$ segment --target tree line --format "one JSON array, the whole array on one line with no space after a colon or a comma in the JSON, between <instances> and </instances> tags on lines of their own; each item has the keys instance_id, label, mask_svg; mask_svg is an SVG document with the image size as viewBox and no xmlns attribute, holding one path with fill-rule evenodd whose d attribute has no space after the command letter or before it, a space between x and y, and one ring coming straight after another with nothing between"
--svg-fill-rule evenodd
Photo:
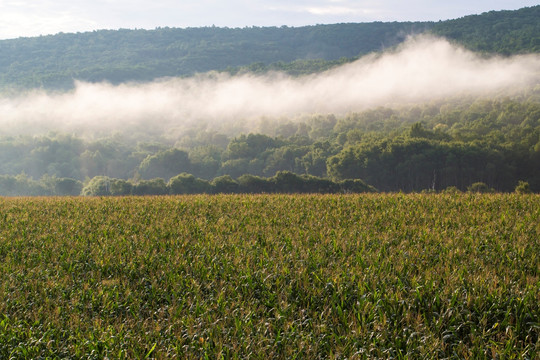
<instances>
[{"instance_id":1,"label":"tree line","mask_svg":"<svg viewBox=\"0 0 540 360\"><path fill-rule=\"evenodd\" d=\"M139 139L119 134L110 137L92 140L65 134L52 134L40 136L0 136L0 195L78 194L95 179L112 179L133 191L141 184L160 178L162 188L182 172L209 183L226 175L236 182L243 176L271 178L282 172L337 182L352 179L362 180L381 191L441 191L452 186L463 192L474 183L481 182L497 191L512 192L520 181L528 182L532 191L540 192L540 98L537 89L520 98L446 100L441 102L410 106L398 109L382 107L345 115L317 114L291 119L261 119L257 131L228 136L213 129L195 127L172 139L158 137ZM263 186L261 191L273 192Z\"/></svg>"},{"instance_id":2,"label":"tree line","mask_svg":"<svg viewBox=\"0 0 540 360\"><path fill-rule=\"evenodd\" d=\"M536 53L540 51L540 21L540 6L536 5L513 11L492 11L479 15L471 15L457 19L440 22L434 25L431 31L435 34L455 41L476 52L501 54L506 55L525 53Z\"/></svg>"},{"instance_id":3,"label":"tree line","mask_svg":"<svg viewBox=\"0 0 540 360\"><path fill-rule=\"evenodd\" d=\"M306 175L299 175L286 171L279 171L275 176L267 178L246 174L234 179L228 175L217 177L210 181L198 178L189 173L182 173L173 177L167 183L161 178L136 181L97 176L89 180L85 185L80 181L68 178L45 177L37 181L27 177L23 174L18 176L0 175L0 195L5 196L125 196L200 194L272 193L356 193L377 192L375 188L368 185L359 179L350 179L337 181Z\"/></svg>"}]
</instances>

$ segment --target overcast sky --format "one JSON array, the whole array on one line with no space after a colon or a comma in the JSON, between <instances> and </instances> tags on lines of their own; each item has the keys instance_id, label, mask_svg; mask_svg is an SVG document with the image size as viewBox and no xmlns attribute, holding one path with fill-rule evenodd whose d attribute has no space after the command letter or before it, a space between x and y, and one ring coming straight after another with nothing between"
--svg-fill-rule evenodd
<instances>
[{"instance_id":1,"label":"overcast sky","mask_svg":"<svg viewBox=\"0 0 540 360\"><path fill-rule=\"evenodd\" d=\"M61 32L80 32L100 29L139 28L152 29L165 26L174 27L222 26L233 27L258 26L296 26L350 22L395 21L435 21L456 18L472 14L478 14L492 10L514 10L522 7L538 5L538 0L344 0L30 0L0 0L0 39L45 35Z\"/></svg>"}]
</instances>

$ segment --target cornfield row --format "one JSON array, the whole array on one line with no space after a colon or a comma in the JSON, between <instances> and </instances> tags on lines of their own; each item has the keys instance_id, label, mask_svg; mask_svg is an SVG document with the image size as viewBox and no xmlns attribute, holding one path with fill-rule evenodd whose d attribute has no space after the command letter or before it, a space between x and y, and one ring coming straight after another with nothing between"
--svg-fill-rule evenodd
<instances>
[{"instance_id":1,"label":"cornfield row","mask_svg":"<svg viewBox=\"0 0 540 360\"><path fill-rule=\"evenodd\" d=\"M26 198L0 199L0 359L70 358L123 359L141 358L309 358L538 358L540 351L540 239L540 196L508 194L476 195L471 194L435 195L372 194L368 195L235 195L122 198Z\"/></svg>"}]
</instances>

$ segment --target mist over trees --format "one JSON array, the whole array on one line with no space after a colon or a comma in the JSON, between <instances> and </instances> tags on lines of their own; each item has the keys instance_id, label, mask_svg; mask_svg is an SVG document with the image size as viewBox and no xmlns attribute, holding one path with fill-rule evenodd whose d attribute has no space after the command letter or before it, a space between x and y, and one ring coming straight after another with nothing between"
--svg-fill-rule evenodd
<instances>
[{"instance_id":1,"label":"mist over trees","mask_svg":"<svg viewBox=\"0 0 540 360\"><path fill-rule=\"evenodd\" d=\"M276 176L298 193L310 189L316 192L342 191L329 183L312 187L302 181L327 179L332 183L358 178L381 191L441 191L452 186L464 192L474 183L481 182L498 191L512 192L520 181L528 182L531 191L540 192L540 93L538 89L525 99L456 99L395 109L382 107L343 116L315 114L301 120L291 119L260 120L265 132L242 134L230 137L204 129L172 144L158 138L138 142L129 137L115 136L104 139L92 140L64 134L53 134L36 137L0 137L0 195L71 195L79 193L97 195L159 194L174 193L252 192L258 189L262 192L287 192L286 188L275 187L270 180ZM214 142L215 138L223 139L221 145Z\"/></svg>"},{"instance_id":2,"label":"mist over trees","mask_svg":"<svg viewBox=\"0 0 540 360\"><path fill-rule=\"evenodd\" d=\"M324 193L386 191L499 191L540 192L540 87L534 83L526 88L486 95L463 96L459 94L398 105L378 105L355 111L302 113L295 115L253 115L249 118L239 115L225 122L228 102L216 111L216 121L206 121L196 113L208 110L208 102L196 102L194 120L161 128L158 123L167 121L161 113L149 111L143 123L135 123L127 111L123 114L122 131L105 130L88 134L59 130L39 135L15 134L9 131L26 125L11 121L0 132L0 195L80 195L105 196L183 194L199 193L312 192ZM0 88L8 89L42 87L58 91L54 105L73 99L59 90L71 87L73 78L120 83L130 80L145 81L164 76L189 75L199 71L226 70L228 80L239 74L263 73L276 70L298 75L324 70L347 62L359 55L395 46L409 34L428 30L450 38L480 52L506 54L538 52L538 14L540 6L510 12L495 12L439 23L384 23L324 25L299 28L263 28L229 29L215 28L102 31L0 41ZM127 86L126 94L136 100L126 105L135 108L149 97L153 87L132 89ZM99 103L92 92L84 87L74 91L89 92L89 104L73 104L74 109ZM22 108L22 100L1 100L9 105L2 108L7 112ZM60 125L72 109L68 107L56 113ZM241 88L246 84L229 81L223 89ZM39 111L23 113L22 122L39 115ZM259 77L254 89L275 78ZM197 82L179 83L190 93ZM97 89L113 94L116 88L96 85ZM249 103L237 103L238 108L249 107ZM305 87L307 77L297 82ZM272 108L280 105L266 99Z\"/></svg>"}]
</instances>

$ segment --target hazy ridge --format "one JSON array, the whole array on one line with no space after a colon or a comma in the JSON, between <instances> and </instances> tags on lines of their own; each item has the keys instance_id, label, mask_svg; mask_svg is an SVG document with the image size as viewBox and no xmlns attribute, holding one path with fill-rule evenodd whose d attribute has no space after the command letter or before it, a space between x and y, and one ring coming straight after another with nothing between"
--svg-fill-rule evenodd
<instances>
[{"instance_id":1,"label":"hazy ridge","mask_svg":"<svg viewBox=\"0 0 540 360\"><path fill-rule=\"evenodd\" d=\"M24 38L0 41L0 89L26 89L30 88L63 89L73 88L75 80L94 82L104 81L116 84L129 81L145 82L164 77L188 76L212 70L227 70L235 72L244 66L249 71L279 70L294 74L314 73L336 65L339 59L350 61L368 53L381 51L394 47L411 35L429 32L452 40L474 51L508 55L536 52L540 49L539 30L540 5L515 11L491 12L438 23L430 22L357 23L309 26L304 27L198 28L160 28L153 30L106 30L83 33Z\"/></svg>"}]
</instances>

